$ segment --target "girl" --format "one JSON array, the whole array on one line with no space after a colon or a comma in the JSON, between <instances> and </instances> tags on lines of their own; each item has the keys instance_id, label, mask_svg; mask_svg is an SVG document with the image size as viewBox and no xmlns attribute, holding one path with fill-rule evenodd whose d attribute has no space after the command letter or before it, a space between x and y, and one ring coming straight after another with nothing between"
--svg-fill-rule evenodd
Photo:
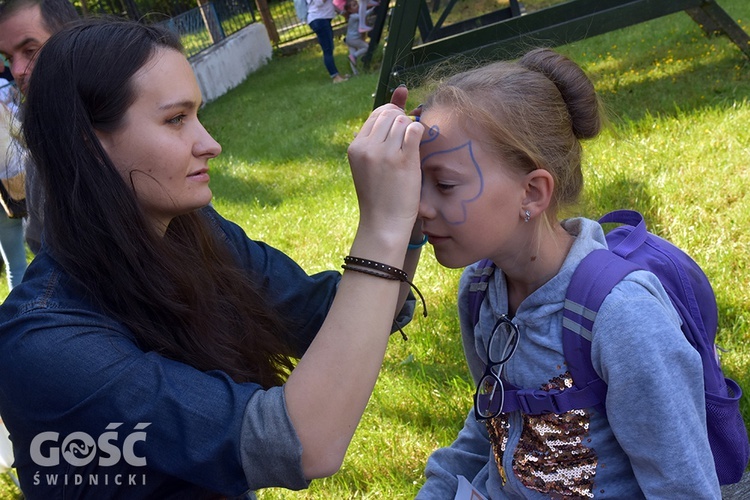
<instances>
[{"instance_id":1,"label":"girl","mask_svg":"<svg viewBox=\"0 0 750 500\"><path fill-rule=\"evenodd\" d=\"M439 86L424 103L420 121L427 128L420 149L424 177L419 216L439 263L452 268L468 266L460 281L458 304L465 354L475 383L479 384L488 369L517 387L545 390L568 388L572 379L564 364L562 341L562 312L566 288L579 261L592 250L606 246L603 230L596 222L581 218L558 221L557 213L575 202L583 187L580 140L596 137L601 127L600 107L592 84L577 64L550 50L538 48L515 62L501 62L456 75ZM678 317L658 279L650 273L637 270L616 286L600 309L593 338L592 361L597 372L608 385L605 416L592 407L560 414L526 415L519 411L502 413L483 404L484 397L472 408L455 443L432 454L426 468L427 479L417 498L453 498L461 484L490 498L594 497L599 498L720 498L720 493L706 431L701 359L682 334ZM476 329L468 311L469 284L478 260L490 258L497 268L489 282Z\"/></svg>"},{"instance_id":2,"label":"girl","mask_svg":"<svg viewBox=\"0 0 750 500\"><path fill-rule=\"evenodd\" d=\"M323 62L331 78L332 83L340 83L346 81L349 77L340 75L335 62L334 53L334 37L331 22L338 14L334 5L333 0L308 0L308 6L307 23L316 35L319 44L323 53Z\"/></svg>"},{"instance_id":3,"label":"girl","mask_svg":"<svg viewBox=\"0 0 750 500\"><path fill-rule=\"evenodd\" d=\"M209 498L243 495L253 497L252 490L272 486L299 489L337 471L375 383L394 317L408 286L403 268L412 273L419 250L407 250L418 207L420 179L418 148L422 127L408 119L397 105L389 104L375 110L348 150L360 205L360 223L343 276L331 271L309 276L283 253L246 237L242 229L210 208L209 161L222 151L197 118L201 95L197 82L175 36L167 31L130 22L89 20L54 35L40 52L28 93L23 128L45 190L45 230L43 246L21 283L0 308L0 412L11 434L22 489L27 498ZM405 103L404 91L395 101Z\"/></svg>"},{"instance_id":4,"label":"girl","mask_svg":"<svg viewBox=\"0 0 750 500\"><path fill-rule=\"evenodd\" d=\"M358 75L357 63L359 58L367 53L369 45L363 38L360 30L361 16L359 0L346 0L344 15L347 20L347 30L345 39L348 49L350 66L354 75ZM364 14L365 18L372 11L377 4L368 8ZM363 3L367 0L363 0Z\"/></svg>"}]
</instances>

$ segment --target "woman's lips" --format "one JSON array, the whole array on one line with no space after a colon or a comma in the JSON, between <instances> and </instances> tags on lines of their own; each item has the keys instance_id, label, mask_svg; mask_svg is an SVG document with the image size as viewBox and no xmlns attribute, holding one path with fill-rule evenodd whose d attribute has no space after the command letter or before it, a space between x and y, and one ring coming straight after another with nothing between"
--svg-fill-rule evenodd
<instances>
[{"instance_id":1,"label":"woman's lips","mask_svg":"<svg viewBox=\"0 0 750 500\"><path fill-rule=\"evenodd\" d=\"M189 178L193 180L202 181L209 181L208 169L203 169L196 172L189 174L188 177Z\"/></svg>"}]
</instances>

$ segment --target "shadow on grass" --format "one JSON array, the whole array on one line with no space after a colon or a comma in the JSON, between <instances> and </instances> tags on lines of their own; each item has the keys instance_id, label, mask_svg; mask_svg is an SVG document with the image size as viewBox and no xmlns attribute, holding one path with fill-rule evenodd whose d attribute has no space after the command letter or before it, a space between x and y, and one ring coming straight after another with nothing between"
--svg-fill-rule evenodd
<instances>
[{"instance_id":1,"label":"shadow on grass","mask_svg":"<svg viewBox=\"0 0 750 500\"><path fill-rule=\"evenodd\" d=\"M619 83L614 91L603 90L600 94L608 109L614 112L614 121L638 121L650 115L664 117L676 117L680 114L690 114L708 108L730 108L735 99L746 99L750 94L750 80L747 76L748 63L728 55L717 61L697 58L690 63L689 67L679 72L666 74L656 77L652 75L637 83ZM632 61L622 60L617 65L619 72L626 73L631 68L638 68L646 72L643 59L633 59ZM644 107L643 102L648 102L650 106Z\"/></svg>"},{"instance_id":2,"label":"shadow on grass","mask_svg":"<svg viewBox=\"0 0 750 500\"><path fill-rule=\"evenodd\" d=\"M737 47L725 36L708 36L684 12L671 15L559 48L566 53L577 54L575 61L584 66L590 77L596 82L600 95L609 109L619 118L636 122L648 115L671 117L707 108L731 106L732 100L750 97L750 78L748 74L750 62Z\"/></svg>"},{"instance_id":3,"label":"shadow on grass","mask_svg":"<svg viewBox=\"0 0 750 500\"><path fill-rule=\"evenodd\" d=\"M654 220L650 217L656 213L659 204L649 192L646 185L639 180L624 176L620 176L603 187L589 187L578 206L572 210L577 214L584 214L588 217L593 218L599 217L613 210L625 209L636 210L643 214L647 220Z\"/></svg>"}]
</instances>

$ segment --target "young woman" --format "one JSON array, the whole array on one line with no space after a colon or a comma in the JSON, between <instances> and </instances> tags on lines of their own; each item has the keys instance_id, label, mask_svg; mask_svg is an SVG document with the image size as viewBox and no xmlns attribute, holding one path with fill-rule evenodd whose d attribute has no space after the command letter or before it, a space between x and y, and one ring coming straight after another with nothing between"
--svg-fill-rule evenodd
<instances>
[{"instance_id":1,"label":"young woman","mask_svg":"<svg viewBox=\"0 0 750 500\"><path fill-rule=\"evenodd\" d=\"M426 468L427 479L417 498L454 498L460 484L489 498L720 498L720 492L706 432L702 363L681 331L678 316L657 277L643 270L630 273L606 298L597 316L591 352L594 369L607 384L606 416L592 407L556 414L531 415L487 405L488 396L502 400L502 385L482 382L502 379L517 387L547 391L569 387L572 380L563 356L562 319L566 290L576 266L591 250L607 247L602 228L596 222L581 218L558 221L559 210L574 203L583 187L580 140L597 136L601 125L598 98L590 81L576 64L551 50L537 49L515 62L500 62L454 76L440 85L425 101L420 118L426 130L420 150L424 177L419 217L440 264L453 268L468 266L460 281L458 302L464 349L479 396L454 444L431 455ZM496 265L475 327L469 308L470 282L479 261L488 258Z\"/></svg>"},{"instance_id":2,"label":"young woman","mask_svg":"<svg viewBox=\"0 0 750 500\"><path fill-rule=\"evenodd\" d=\"M175 36L164 30L129 22L88 20L54 35L40 51L26 101L24 133L45 190L45 232L42 250L0 310L0 412L11 434L21 485L27 498L210 498L245 495L263 487L305 488L311 480L337 471L374 385L398 306L406 295L408 277L416 266L418 250L407 250L416 218L421 178L418 147L423 128L406 117L399 106L388 104L374 111L348 150L360 206L360 221L343 276L333 270L308 277L290 258L267 245L249 239L240 227L224 219L210 207L209 161L222 150L199 122L200 89ZM404 89L394 102L405 103Z\"/></svg>"},{"instance_id":3,"label":"young woman","mask_svg":"<svg viewBox=\"0 0 750 500\"><path fill-rule=\"evenodd\" d=\"M333 84L345 82L348 78L339 74L335 61L334 54L334 36L332 28L332 21L338 14L332 0L308 0L308 6L307 23L316 35L319 44L323 54L323 63L331 78Z\"/></svg>"}]
</instances>

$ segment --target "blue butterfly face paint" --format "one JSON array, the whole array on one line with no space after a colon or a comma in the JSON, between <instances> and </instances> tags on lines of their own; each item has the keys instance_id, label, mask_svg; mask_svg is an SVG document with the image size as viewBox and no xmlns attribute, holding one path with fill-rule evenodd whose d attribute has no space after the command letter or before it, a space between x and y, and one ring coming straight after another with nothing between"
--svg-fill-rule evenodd
<instances>
[{"instance_id":1,"label":"blue butterfly face paint","mask_svg":"<svg viewBox=\"0 0 750 500\"><path fill-rule=\"evenodd\" d=\"M461 192L457 197L447 198L438 211L445 221L450 224L456 225L465 223L467 218L467 205L480 197L484 189L484 179L481 168L474 155L473 142L470 140L462 144L428 153L422 157L422 165L448 165L452 164L470 167L469 174L463 173L462 177L464 181ZM423 150L429 150L427 144L437 140L440 136L439 126L435 125L426 130L427 138L423 140L419 147ZM443 183L438 180L437 186L444 191L453 190L457 187L456 180L450 183ZM446 179L451 176L446 174Z\"/></svg>"},{"instance_id":2,"label":"blue butterfly face paint","mask_svg":"<svg viewBox=\"0 0 750 500\"><path fill-rule=\"evenodd\" d=\"M419 214L424 232L433 248L437 259L444 266L453 268L466 266L483 258L493 257L515 247L514 233L519 223L518 212L525 194L523 176L506 166L502 158L487 148L480 129L471 125L465 126L447 110L431 109L422 115L422 122L426 127L420 147L422 174L422 187Z\"/></svg>"}]
</instances>

